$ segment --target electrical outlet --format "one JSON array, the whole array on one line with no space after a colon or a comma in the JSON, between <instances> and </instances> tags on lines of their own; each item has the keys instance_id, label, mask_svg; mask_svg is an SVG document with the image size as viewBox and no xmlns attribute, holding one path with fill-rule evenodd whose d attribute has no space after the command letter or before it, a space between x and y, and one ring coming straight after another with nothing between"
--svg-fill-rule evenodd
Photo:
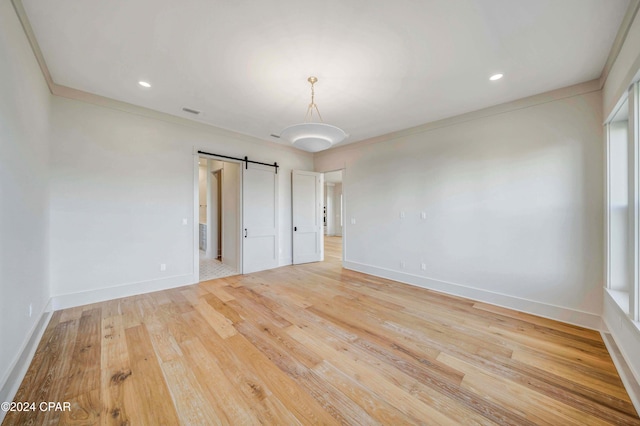
<instances>
[{"instance_id":1,"label":"electrical outlet","mask_svg":"<svg viewBox=\"0 0 640 426\"><path fill-rule=\"evenodd\" d=\"M425 263L421 263L421 269L422 271L426 271L427 267Z\"/></svg>"},{"instance_id":2,"label":"electrical outlet","mask_svg":"<svg viewBox=\"0 0 640 426\"><path fill-rule=\"evenodd\" d=\"M401 211L400 214L400 218L402 219L406 218L404 217L406 216L404 211Z\"/></svg>"},{"instance_id":3,"label":"electrical outlet","mask_svg":"<svg viewBox=\"0 0 640 426\"><path fill-rule=\"evenodd\" d=\"M182 224L185 225L189 224L188 223L188 219L187 218L183 218L182 220Z\"/></svg>"},{"instance_id":4,"label":"electrical outlet","mask_svg":"<svg viewBox=\"0 0 640 426\"><path fill-rule=\"evenodd\" d=\"M33 307L31 302L29 305L29 317L32 317L33 311Z\"/></svg>"},{"instance_id":5,"label":"electrical outlet","mask_svg":"<svg viewBox=\"0 0 640 426\"><path fill-rule=\"evenodd\" d=\"M427 215L426 212L422 211L424 212L421 212L421 219L426 219Z\"/></svg>"},{"instance_id":6,"label":"electrical outlet","mask_svg":"<svg viewBox=\"0 0 640 426\"><path fill-rule=\"evenodd\" d=\"M406 262L404 261L400 261L400 264L401 268L406 268Z\"/></svg>"},{"instance_id":7,"label":"electrical outlet","mask_svg":"<svg viewBox=\"0 0 640 426\"><path fill-rule=\"evenodd\" d=\"M166 264L162 263L161 265L160 263L160 271L166 271Z\"/></svg>"},{"instance_id":8,"label":"electrical outlet","mask_svg":"<svg viewBox=\"0 0 640 426\"><path fill-rule=\"evenodd\" d=\"M354 225L356 224L356 220L355 218L351 218L351 224Z\"/></svg>"}]
</instances>

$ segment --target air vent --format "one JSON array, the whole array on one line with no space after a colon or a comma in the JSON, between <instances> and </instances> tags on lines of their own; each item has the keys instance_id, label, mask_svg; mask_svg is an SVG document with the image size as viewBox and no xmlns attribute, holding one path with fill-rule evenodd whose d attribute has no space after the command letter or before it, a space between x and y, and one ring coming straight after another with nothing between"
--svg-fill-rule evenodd
<instances>
[{"instance_id":1,"label":"air vent","mask_svg":"<svg viewBox=\"0 0 640 426\"><path fill-rule=\"evenodd\" d=\"M194 114L197 115L201 113L201 111L196 110L184 107L183 106L182 110L188 113Z\"/></svg>"},{"instance_id":2,"label":"air vent","mask_svg":"<svg viewBox=\"0 0 640 426\"><path fill-rule=\"evenodd\" d=\"M280 138L280 136L275 134L270 134L270 136L276 138Z\"/></svg>"}]
</instances>

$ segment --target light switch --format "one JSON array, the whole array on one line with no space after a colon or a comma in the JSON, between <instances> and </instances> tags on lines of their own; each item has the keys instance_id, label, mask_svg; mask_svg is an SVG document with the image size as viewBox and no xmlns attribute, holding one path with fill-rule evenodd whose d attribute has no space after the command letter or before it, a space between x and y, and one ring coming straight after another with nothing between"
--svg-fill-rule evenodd
<instances>
[{"instance_id":1,"label":"light switch","mask_svg":"<svg viewBox=\"0 0 640 426\"><path fill-rule=\"evenodd\" d=\"M406 212L402 211L400 213L400 218L403 219L405 218L405 213Z\"/></svg>"}]
</instances>

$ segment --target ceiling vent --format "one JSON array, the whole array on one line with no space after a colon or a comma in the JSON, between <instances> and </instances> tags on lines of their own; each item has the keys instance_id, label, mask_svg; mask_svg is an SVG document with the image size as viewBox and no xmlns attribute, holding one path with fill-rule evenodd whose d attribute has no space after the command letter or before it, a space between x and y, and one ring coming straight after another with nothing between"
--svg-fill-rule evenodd
<instances>
[{"instance_id":1,"label":"ceiling vent","mask_svg":"<svg viewBox=\"0 0 640 426\"><path fill-rule=\"evenodd\" d=\"M198 115L202 112L197 110L196 110L185 107L183 107L182 110L188 113L195 114L193 115Z\"/></svg>"}]
</instances>

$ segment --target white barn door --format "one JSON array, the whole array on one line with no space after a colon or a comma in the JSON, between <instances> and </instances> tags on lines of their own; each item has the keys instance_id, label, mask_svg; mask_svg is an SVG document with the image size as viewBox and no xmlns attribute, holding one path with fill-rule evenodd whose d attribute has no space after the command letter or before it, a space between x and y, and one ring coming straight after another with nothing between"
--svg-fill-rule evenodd
<instances>
[{"instance_id":1,"label":"white barn door","mask_svg":"<svg viewBox=\"0 0 640 426\"><path fill-rule=\"evenodd\" d=\"M242 186L243 190L243 257L242 273L245 274L278 267L278 258L279 254L278 239L278 175L275 168L249 163L248 168L242 164L243 174Z\"/></svg>"},{"instance_id":2,"label":"white barn door","mask_svg":"<svg viewBox=\"0 0 640 426\"><path fill-rule=\"evenodd\" d=\"M322 213L323 203L322 199L323 189L323 175L319 173L293 170L292 175L292 198L293 242L293 264L297 264L321 261L323 260L323 228Z\"/></svg>"}]
</instances>

